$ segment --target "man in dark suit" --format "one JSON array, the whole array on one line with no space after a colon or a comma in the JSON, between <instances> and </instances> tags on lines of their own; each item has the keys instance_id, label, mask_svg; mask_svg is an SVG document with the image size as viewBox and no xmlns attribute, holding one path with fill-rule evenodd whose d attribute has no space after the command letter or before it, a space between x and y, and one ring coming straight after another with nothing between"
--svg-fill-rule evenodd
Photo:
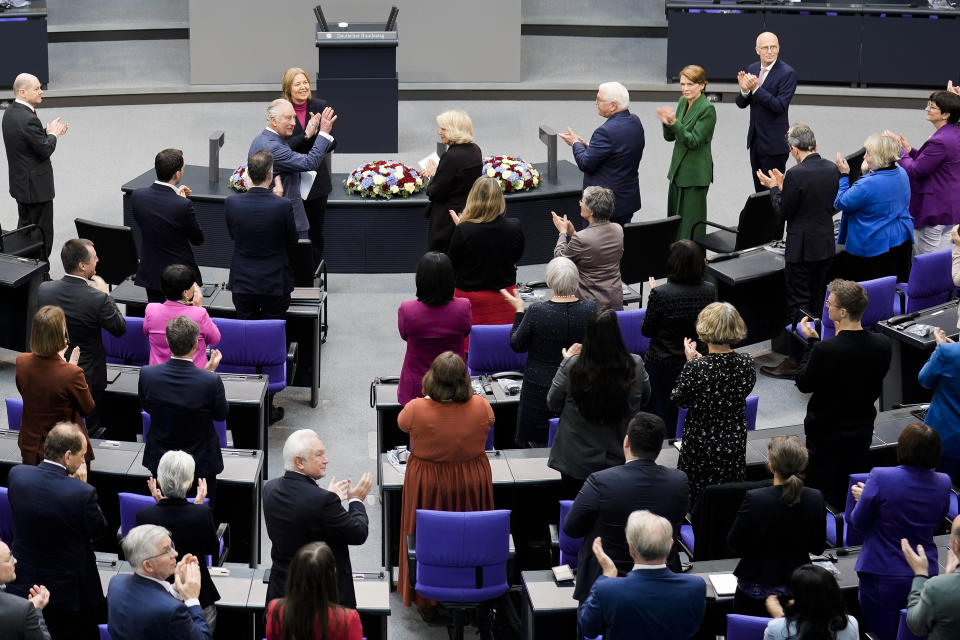
<instances>
[{"instance_id":1,"label":"man in dark suit","mask_svg":"<svg viewBox=\"0 0 960 640\"><path fill-rule=\"evenodd\" d=\"M53 241L53 201L55 194L52 164L50 158L55 149L59 137L67 132L69 125L57 117L44 127L37 116L37 107L41 104L43 92L38 77L24 73L17 75L13 85L15 99L5 111L2 123L2 133L6 151L9 176L9 192L18 204L18 228L35 223L43 232L45 240L45 256L49 258Z\"/></svg>"},{"instance_id":2,"label":"man in dark suit","mask_svg":"<svg viewBox=\"0 0 960 640\"><path fill-rule=\"evenodd\" d=\"M626 528L629 553L634 562L633 569L624 577L619 577L616 565L604 551L600 537L594 540L592 549L604 573L597 579L578 612L579 631L585 637L594 637L602 634L606 640L626 640L641 637L663 640L688 640L701 625L705 609L706 583L701 577L675 573L666 567L666 560L673 543L673 527L669 521L648 511L642 510L630 514Z\"/></svg>"},{"instance_id":3,"label":"man in dark suit","mask_svg":"<svg viewBox=\"0 0 960 640\"><path fill-rule=\"evenodd\" d=\"M179 316L169 321L166 327L166 335L172 357L165 363L143 367L140 372L138 389L141 408L151 415L151 425L144 448L143 464L155 478L160 459L165 452L172 450L186 451L194 458L196 478L206 478L208 495L212 508L216 494L216 475L224 469L222 455L213 421L226 420L228 409L223 383L219 376L213 372L222 357L218 350L212 350L206 371L195 366L192 357L197 345L198 325L187 316Z\"/></svg>"},{"instance_id":4,"label":"man in dark suit","mask_svg":"<svg viewBox=\"0 0 960 640\"><path fill-rule=\"evenodd\" d=\"M283 597L290 561L303 545L317 541L325 542L332 550L336 561L338 585L341 605L356 608L356 603L348 545L364 544L368 534L368 520L363 502L372 485L371 473L364 473L355 486L349 479L337 482L331 477L328 489L321 488L317 483L326 473L327 460L323 443L311 429L302 429L291 434L284 444L283 455L285 472L282 477L272 479L263 487L263 508L268 534L272 544L271 551L272 565L266 599L267 604L274 598ZM343 500L350 500L346 511L342 505Z\"/></svg>"},{"instance_id":5,"label":"man in dark suit","mask_svg":"<svg viewBox=\"0 0 960 640\"><path fill-rule=\"evenodd\" d=\"M226 199L224 211L227 228L234 243L234 252L230 271L229 284L238 319L283 319L290 302L290 293L294 287L291 257L296 249L298 237L291 200L281 197L284 192L278 177L273 193L269 187L274 180L272 154L262 150L251 154L248 160L247 173L254 186L245 193L231 196Z\"/></svg>"},{"instance_id":6,"label":"man in dark suit","mask_svg":"<svg viewBox=\"0 0 960 640\"><path fill-rule=\"evenodd\" d=\"M97 624L102 617L104 600L92 541L106 535L108 524L98 504L96 490L86 483L86 440L79 426L71 423L59 423L47 434L44 450L45 460L37 466L19 465L9 470L8 495L15 527L14 550L18 558L18 573L8 592L27 597L34 585L46 585L50 592L50 603L44 608L44 617L53 640L95 640L99 638Z\"/></svg>"},{"instance_id":7,"label":"man in dark suit","mask_svg":"<svg viewBox=\"0 0 960 640\"><path fill-rule=\"evenodd\" d=\"M689 487L685 472L658 465L655 461L661 450L665 432L664 422L657 415L641 412L631 419L623 445L626 464L590 474L562 524L565 533L574 538L585 537L578 556L578 578L573 597L583 603L601 569L592 550L593 539L599 537L605 549L621 573L627 573L633 565L624 531L629 516L632 512L645 509L668 519L677 534L688 509ZM679 556L675 549L671 549L667 565L675 572L681 572Z\"/></svg>"},{"instance_id":8,"label":"man in dark suit","mask_svg":"<svg viewBox=\"0 0 960 640\"><path fill-rule=\"evenodd\" d=\"M269 151L272 155L274 168L282 183L283 194L292 204L297 229L301 237L307 237L310 226L301 197L301 172L322 170L325 153L334 146L335 142L330 132L337 117L331 107L323 108L320 119L310 118L305 131L307 137L312 137L316 134L313 144L308 154L295 152L285 142L294 132L296 120L295 110L290 102L282 98L272 101L267 109L268 125L252 142L248 152L248 157L261 150Z\"/></svg>"},{"instance_id":9,"label":"man in dark suit","mask_svg":"<svg viewBox=\"0 0 960 640\"><path fill-rule=\"evenodd\" d=\"M108 590L108 630L113 640L210 640L212 636L199 603L201 583L199 563L197 557L188 553L177 563L178 553L166 529L156 525L141 525L130 530L122 544L125 556L134 570L134 574L120 574L111 579ZM166 581L174 575L173 585Z\"/></svg>"},{"instance_id":10,"label":"man in dark suit","mask_svg":"<svg viewBox=\"0 0 960 640\"><path fill-rule=\"evenodd\" d=\"M9 547L0 541L0 635L6 640L51 640L41 611L49 601L49 591L43 585L30 587L30 597L26 598L4 592L4 585L13 581L16 577L15 568L17 561Z\"/></svg>"},{"instance_id":11,"label":"man in dark suit","mask_svg":"<svg viewBox=\"0 0 960 640\"><path fill-rule=\"evenodd\" d=\"M789 126L788 108L797 86L797 78L794 69L778 58L780 49L777 36L770 32L763 32L757 38L755 47L760 61L751 64L746 71L740 70L737 77L740 91L735 100L738 107L750 109L747 143L750 154L751 167L755 190L761 191L766 188L757 177L757 171L769 172L774 169L784 172L789 149L783 138Z\"/></svg>"},{"instance_id":12,"label":"man in dark suit","mask_svg":"<svg viewBox=\"0 0 960 640\"><path fill-rule=\"evenodd\" d=\"M66 317L69 348L80 347L79 366L83 369L85 378L96 406L93 413L85 419L88 433L94 433L100 423L102 402L106 383L106 356L103 344L101 329L105 329L115 336L124 335L126 328L125 319L110 296L108 285L95 273L98 259L94 244L89 240L80 238L66 241L61 251L61 259L65 274L61 280L42 283L39 288L38 306L55 305L62 309Z\"/></svg>"},{"instance_id":13,"label":"man in dark suit","mask_svg":"<svg viewBox=\"0 0 960 640\"><path fill-rule=\"evenodd\" d=\"M131 197L133 215L139 229L141 238L139 267L135 279L135 284L146 287L149 302L164 302L166 298L162 292L161 275L164 268L172 264L183 264L193 268L198 285L203 285L201 275L190 245L201 245L204 241L204 234L196 218L193 205L188 197L191 193L190 187L181 184L185 163L181 149L163 149L155 158L155 171L157 179L152 185L133 191Z\"/></svg>"},{"instance_id":14,"label":"man in dark suit","mask_svg":"<svg viewBox=\"0 0 960 640\"><path fill-rule=\"evenodd\" d=\"M639 189L638 170L645 144L644 129L638 117L629 111L629 93L623 85L617 82L600 84L595 102L598 114L608 120L595 130L589 143L569 128L558 135L571 146L577 165L584 174L583 187L598 186L609 188L615 193L614 211L610 220L622 225L630 221L634 213L642 207Z\"/></svg>"},{"instance_id":15,"label":"man in dark suit","mask_svg":"<svg viewBox=\"0 0 960 640\"><path fill-rule=\"evenodd\" d=\"M771 191L771 203L775 211L786 220L786 245L784 257L784 280L787 308L786 324L796 323L803 315L801 308L818 315L823 307L827 274L835 252L833 217L835 210L833 205L838 189L840 171L834 162L822 158L817 152L816 138L810 127L804 124L796 124L790 127L787 136L790 152L797 164L784 174L775 168L767 174L758 171L757 175L762 184ZM799 340L791 339L789 357L776 367L762 366L761 372L772 377L793 378L797 371L804 352L804 346Z\"/></svg>"}]
</instances>

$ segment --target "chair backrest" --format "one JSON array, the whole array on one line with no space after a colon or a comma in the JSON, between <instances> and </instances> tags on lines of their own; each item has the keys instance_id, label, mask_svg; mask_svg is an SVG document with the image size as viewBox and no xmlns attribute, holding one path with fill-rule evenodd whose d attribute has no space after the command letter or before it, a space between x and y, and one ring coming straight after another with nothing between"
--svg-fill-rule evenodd
<instances>
[{"instance_id":1,"label":"chair backrest","mask_svg":"<svg viewBox=\"0 0 960 640\"><path fill-rule=\"evenodd\" d=\"M616 311L618 321L623 339L627 347L630 352L644 357L650 344L650 339L642 334L641 328L645 317L646 312L645 308Z\"/></svg>"},{"instance_id":2,"label":"chair backrest","mask_svg":"<svg viewBox=\"0 0 960 640\"><path fill-rule=\"evenodd\" d=\"M8 429L12 431L17 431L19 430L22 417L23 403L22 399L18 398L5 398L5 404L6 408Z\"/></svg>"},{"instance_id":3,"label":"chair backrest","mask_svg":"<svg viewBox=\"0 0 960 640\"><path fill-rule=\"evenodd\" d=\"M695 560L708 560L738 557L727 544L727 536L748 490L772 485L772 479L759 480L761 481L728 483L706 486L690 513L693 530L696 542Z\"/></svg>"},{"instance_id":4,"label":"chair backrest","mask_svg":"<svg viewBox=\"0 0 960 640\"><path fill-rule=\"evenodd\" d=\"M123 492L119 492L118 495L120 510L121 534L124 538L130 530L136 525L136 514L143 508L156 504L153 496Z\"/></svg>"},{"instance_id":5,"label":"chair backrest","mask_svg":"<svg viewBox=\"0 0 960 640\"><path fill-rule=\"evenodd\" d=\"M856 502L851 493L850 489L855 483L867 481L869 473L855 473L849 475L849 479L846 497L845 508L843 516L844 521L843 542L843 546L853 546L862 545L864 541L864 533L860 530L853 527L850 520L850 517L855 506Z\"/></svg>"},{"instance_id":6,"label":"chair backrest","mask_svg":"<svg viewBox=\"0 0 960 640\"><path fill-rule=\"evenodd\" d=\"M491 374L506 371L523 371L526 363L527 353L515 353L510 346L510 336L512 325L505 324L501 325L472 325L470 336L470 345L467 357L467 365L471 375Z\"/></svg>"},{"instance_id":7,"label":"chair backrest","mask_svg":"<svg viewBox=\"0 0 960 640\"><path fill-rule=\"evenodd\" d=\"M951 298L955 289L952 278L952 250L948 248L933 252L914 256L906 291L907 297L906 313L929 308L945 302Z\"/></svg>"},{"instance_id":8,"label":"chair backrest","mask_svg":"<svg viewBox=\"0 0 960 640\"><path fill-rule=\"evenodd\" d=\"M552 447L558 428L559 418L550 418L548 421L548 439L547 444L548 448Z\"/></svg>"},{"instance_id":9,"label":"chair backrest","mask_svg":"<svg viewBox=\"0 0 960 640\"><path fill-rule=\"evenodd\" d=\"M756 429L756 424L759 396L748 396L746 400L745 418L746 417L748 431L752 431ZM688 409L683 407L679 407L678 414L675 437L682 438L685 419Z\"/></svg>"},{"instance_id":10,"label":"chair backrest","mask_svg":"<svg viewBox=\"0 0 960 640\"><path fill-rule=\"evenodd\" d=\"M30 224L19 228L0 234L0 253L27 258L33 258L41 260L47 260L45 245L45 235L42 229L36 224Z\"/></svg>"},{"instance_id":11,"label":"chair backrest","mask_svg":"<svg viewBox=\"0 0 960 640\"><path fill-rule=\"evenodd\" d=\"M125 316L126 328L124 335L114 336L105 329L101 329L102 340L106 354L107 363L137 366L145 366L149 364L150 347L148 338L143 332L143 317Z\"/></svg>"},{"instance_id":12,"label":"chair backrest","mask_svg":"<svg viewBox=\"0 0 960 640\"><path fill-rule=\"evenodd\" d=\"M491 424L489 429L485 443L485 451L493 451L495 448L495 420Z\"/></svg>"},{"instance_id":13,"label":"chair backrest","mask_svg":"<svg viewBox=\"0 0 960 640\"><path fill-rule=\"evenodd\" d=\"M762 245L772 241L782 239L784 232L785 220L773 210L769 191L749 194L739 217L738 228L735 245L735 250L741 250Z\"/></svg>"},{"instance_id":14,"label":"chair backrest","mask_svg":"<svg viewBox=\"0 0 960 640\"><path fill-rule=\"evenodd\" d=\"M866 291L868 298L868 304L861 319L861 324L864 329L869 330L878 322L890 318L893 314L893 303L896 292L896 276L887 276L881 278L858 282ZM829 317L829 312L826 302L829 295L829 290L825 295L821 316L822 327L821 338L827 339L836 336L836 329L833 322Z\"/></svg>"},{"instance_id":15,"label":"chair backrest","mask_svg":"<svg viewBox=\"0 0 960 640\"><path fill-rule=\"evenodd\" d=\"M425 597L441 601L460 602L478 602L494 599L508 590L506 567L509 549L510 510L466 512L444 512L418 509L416 516L416 549L417 569L415 590Z\"/></svg>"},{"instance_id":16,"label":"chair backrest","mask_svg":"<svg viewBox=\"0 0 960 640\"><path fill-rule=\"evenodd\" d=\"M107 624L98 624L99 638L101 640L111 640L111 637L109 633Z\"/></svg>"},{"instance_id":17,"label":"chair backrest","mask_svg":"<svg viewBox=\"0 0 960 640\"><path fill-rule=\"evenodd\" d=\"M215 431L216 431L220 448L226 448L228 445L226 431L226 421L217 421L213 421ZM145 411L141 410L142 432L143 441L146 442L147 436L151 427L151 415Z\"/></svg>"},{"instance_id":18,"label":"chair backrest","mask_svg":"<svg viewBox=\"0 0 960 640\"><path fill-rule=\"evenodd\" d=\"M680 216L671 216L650 221L624 224L624 249L620 264L621 278L627 284L647 281L648 277L661 278L667 275L666 266L670 245L675 241L681 222Z\"/></svg>"},{"instance_id":19,"label":"chair backrest","mask_svg":"<svg viewBox=\"0 0 960 640\"><path fill-rule=\"evenodd\" d=\"M909 628L906 621L907 609L901 609L900 611L898 628L896 640L926 640L927 635L918 635L913 633Z\"/></svg>"},{"instance_id":20,"label":"chair backrest","mask_svg":"<svg viewBox=\"0 0 960 640\"><path fill-rule=\"evenodd\" d=\"M285 320L240 320L215 317L211 318L221 332L221 340L218 347L222 354L222 359L218 368L219 372L248 374L261 373L269 376L269 393L274 394L286 387L287 350L285 332Z\"/></svg>"},{"instance_id":21,"label":"chair backrest","mask_svg":"<svg viewBox=\"0 0 960 640\"><path fill-rule=\"evenodd\" d=\"M558 538L560 553L560 564L567 564L573 569L577 568L578 564L578 553L584 541L583 537L575 538L568 536L564 531L562 526L566 516L573 504L573 500L559 500L560 512L558 530Z\"/></svg>"},{"instance_id":22,"label":"chair backrest","mask_svg":"<svg viewBox=\"0 0 960 640\"><path fill-rule=\"evenodd\" d=\"M763 640L765 630L771 618L753 616L738 614L727 614L727 627L726 640Z\"/></svg>"},{"instance_id":23,"label":"chair backrest","mask_svg":"<svg viewBox=\"0 0 960 640\"><path fill-rule=\"evenodd\" d=\"M0 487L0 539L9 546L13 545L13 540L15 532L14 521L8 498L8 489L5 487Z\"/></svg>"},{"instance_id":24,"label":"chair backrest","mask_svg":"<svg viewBox=\"0 0 960 640\"><path fill-rule=\"evenodd\" d=\"M91 240L95 245L99 261L97 265L97 272L109 285L118 285L130 276L136 273L139 265L139 258L132 229L126 226L106 224L85 219L77 218L75 221L78 237Z\"/></svg>"},{"instance_id":25,"label":"chair backrest","mask_svg":"<svg viewBox=\"0 0 960 640\"><path fill-rule=\"evenodd\" d=\"M291 265L294 275L294 285L297 287L314 287L314 275L312 242L308 239L301 238L298 242L297 247L294 253L291 257Z\"/></svg>"}]
</instances>

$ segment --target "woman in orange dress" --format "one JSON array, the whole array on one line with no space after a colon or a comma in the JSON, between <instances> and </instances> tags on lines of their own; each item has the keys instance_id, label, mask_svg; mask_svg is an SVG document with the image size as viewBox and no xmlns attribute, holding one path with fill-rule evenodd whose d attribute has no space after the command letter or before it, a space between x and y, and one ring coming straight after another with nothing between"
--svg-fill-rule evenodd
<instances>
[{"instance_id":1,"label":"woman in orange dress","mask_svg":"<svg viewBox=\"0 0 960 640\"><path fill-rule=\"evenodd\" d=\"M413 399L406 404L398 418L398 426L410 435L410 454L405 471L400 527L400 553L398 587L407 606L414 601L425 617L434 602L416 594L409 584L406 557L406 536L415 534L417 509L456 511L490 510L494 508L491 468L485 452L485 441L494 419L492 410L485 397L474 395L465 363L458 354L448 351L438 355L423 378L422 389L426 397Z\"/></svg>"}]
</instances>

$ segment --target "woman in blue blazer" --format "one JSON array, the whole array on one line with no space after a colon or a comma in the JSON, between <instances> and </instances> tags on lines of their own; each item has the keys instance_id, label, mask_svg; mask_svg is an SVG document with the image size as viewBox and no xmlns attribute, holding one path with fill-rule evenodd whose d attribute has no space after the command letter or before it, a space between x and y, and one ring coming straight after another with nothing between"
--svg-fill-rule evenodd
<instances>
[{"instance_id":1,"label":"woman in blue blazer","mask_svg":"<svg viewBox=\"0 0 960 640\"><path fill-rule=\"evenodd\" d=\"M918 380L923 387L935 391L924 421L936 430L940 437L942 445L942 455L938 470L946 473L952 477L957 477L957 471L960 467L960 344L947 337L942 329L938 328L933 331L937 346L919 373Z\"/></svg>"},{"instance_id":2,"label":"woman in blue blazer","mask_svg":"<svg viewBox=\"0 0 960 640\"><path fill-rule=\"evenodd\" d=\"M944 520L948 508L951 483L948 475L934 471L941 453L941 439L934 429L920 422L913 422L906 426L898 438L897 454L900 465L896 467L876 467L870 473L866 482L853 486L851 491L857 503L850 516L850 525L864 534L864 542L855 567L860 579L859 597L863 612L863 626L882 640L895 640L897 633L900 609L905 607L914 573L904 558L900 540L906 538L913 549L919 544L926 550L932 576L937 574L937 548L933 539L934 532Z\"/></svg>"}]
</instances>

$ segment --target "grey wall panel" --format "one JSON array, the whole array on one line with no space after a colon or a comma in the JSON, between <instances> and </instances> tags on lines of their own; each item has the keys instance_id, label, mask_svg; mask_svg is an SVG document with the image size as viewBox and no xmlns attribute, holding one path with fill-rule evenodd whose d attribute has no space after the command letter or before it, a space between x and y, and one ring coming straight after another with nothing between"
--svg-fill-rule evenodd
<instances>
[{"instance_id":1,"label":"grey wall panel","mask_svg":"<svg viewBox=\"0 0 960 640\"><path fill-rule=\"evenodd\" d=\"M154 27L185 23L187 19L187 0L47 0L50 25L58 27L111 28L133 25L150 25Z\"/></svg>"}]
</instances>

